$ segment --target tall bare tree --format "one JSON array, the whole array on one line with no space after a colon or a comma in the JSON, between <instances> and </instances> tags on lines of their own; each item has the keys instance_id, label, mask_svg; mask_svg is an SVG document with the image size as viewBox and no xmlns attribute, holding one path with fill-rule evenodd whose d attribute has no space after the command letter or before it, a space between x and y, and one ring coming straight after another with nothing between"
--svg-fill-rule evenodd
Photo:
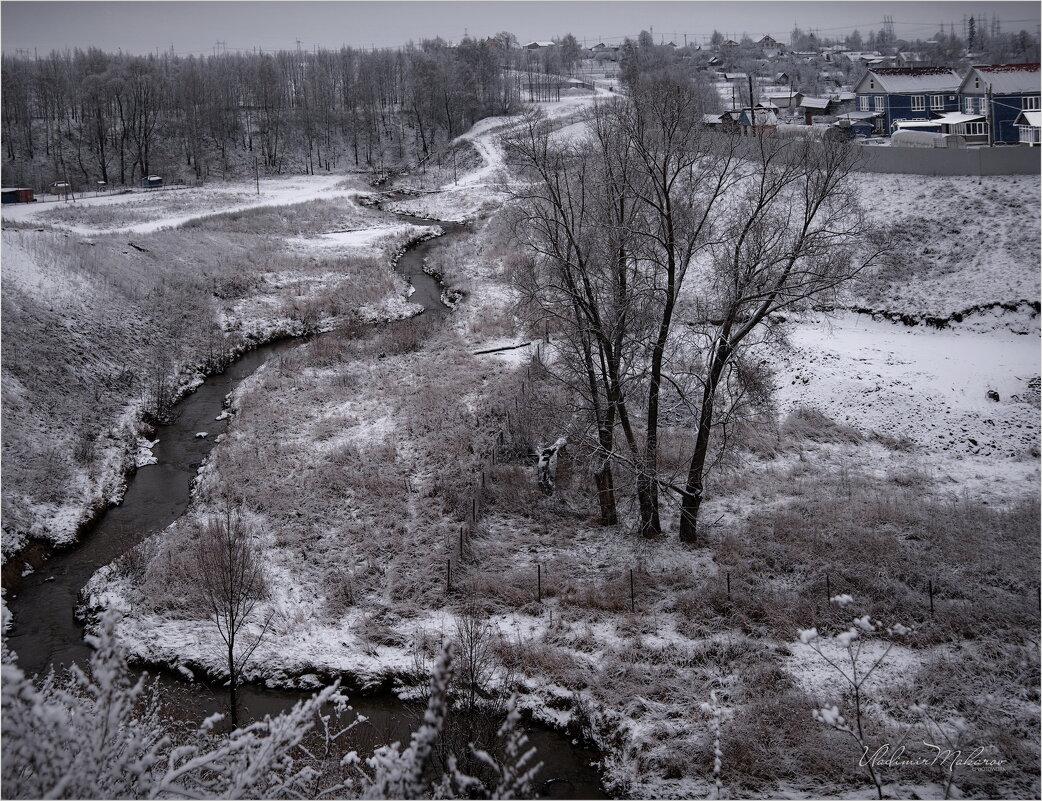
<instances>
[{"instance_id":1,"label":"tall bare tree","mask_svg":"<svg viewBox=\"0 0 1042 801\"><path fill-rule=\"evenodd\" d=\"M786 141L766 137L755 139L745 153L754 169L736 190L728 209L726 227L712 249L711 270L703 285L703 303L709 323L703 328L702 397L697 419L696 442L688 471L681 507L680 537L683 542L695 542L710 443L729 370L740 368L742 354L758 340L770 315L827 293L855 276L881 254L887 245L867 227L851 177L858 163L858 150L847 143Z\"/></svg>"}]
</instances>

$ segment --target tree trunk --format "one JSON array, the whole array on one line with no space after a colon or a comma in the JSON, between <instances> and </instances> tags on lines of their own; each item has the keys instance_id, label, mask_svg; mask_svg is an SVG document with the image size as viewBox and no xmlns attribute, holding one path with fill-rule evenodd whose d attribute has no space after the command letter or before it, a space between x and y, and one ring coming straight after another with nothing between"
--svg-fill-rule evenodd
<instances>
[{"instance_id":1,"label":"tree trunk","mask_svg":"<svg viewBox=\"0 0 1042 801\"><path fill-rule=\"evenodd\" d=\"M228 645L228 663L230 675L230 680L229 684L230 690L230 707L231 723L233 728L238 728L237 695L237 678L234 660L234 640L230 639Z\"/></svg>"},{"instance_id":2,"label":"tree trunk","mask_svg":"<svg viewBox=\"0 0 1042 801\"><path fill-rule=\"evenodd\" d=\"M714 400L723 370L731 353L730 348L726 342L721 341L716 348L707 382L704 390L694 453L691 461L681 508L680 537L681 542L693 544L697 543L697 520L703 496L703 481L713 419Z\"/></svg>"},{"instance_id":3,"label":"tree trunk","mask_svg":"<svg viewBox=\"0 0 1042 801\"><path fill-rule=\"evenodd\" d=\"M602 426L598 433L599 444L604 453L600 468L595 473L595 480L597 489L600 514L599 520L600 524L605 526L616 525L618 520L613 476L611 466L610 455L613 445L613 437L609 426Z\"/></svg>"}]
</instances>

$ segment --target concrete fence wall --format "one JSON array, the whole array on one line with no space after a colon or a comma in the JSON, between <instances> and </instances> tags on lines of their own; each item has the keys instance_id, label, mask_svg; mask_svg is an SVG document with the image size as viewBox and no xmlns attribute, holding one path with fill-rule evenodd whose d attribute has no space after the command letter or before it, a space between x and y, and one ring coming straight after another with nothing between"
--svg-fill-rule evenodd
<instances>
[{"instance_id":1,"label":"concrete fence wall","mask_svg":"<svg viewBox=\"0 0 1042 801\"><path fill-rule=\"evenodd\" d=\"M1042 174L1042 147L1008 146L989 148L958 149L886 147L863 146L864 163L860 170L868 172L954 176L1033 174Z\"/></svg>"},{"instance_id":2,"label":"concrete fence wall","mask_svg":"<svg viewBox=\"0 0 1042 801\"><path fill-rule=\"evenodd\" d=\"M1042 148L1017 145L961 149L879 146L862 145L854 143L863 159L857 170L863 172L950 176L1037 175L1042 174ZM750 158L758 158L758 145L753 137L742 137L738 147L738 153ZM791 152L798 157L800 149L797 145ZM812 142L811 147L821 147L816 142Z\"/></svg>"}]
</instances>

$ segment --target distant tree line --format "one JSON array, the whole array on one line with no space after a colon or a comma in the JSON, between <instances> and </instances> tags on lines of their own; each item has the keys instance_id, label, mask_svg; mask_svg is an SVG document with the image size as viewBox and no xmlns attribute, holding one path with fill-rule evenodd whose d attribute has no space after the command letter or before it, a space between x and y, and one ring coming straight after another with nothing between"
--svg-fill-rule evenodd
<instances>
[{"instance_id":1,"label":"distant tree line","mask_svg":"<svg viewBox=\"0 0 1042 801\"><path fill-rule=\"evenodd\" d=\"M438 39L397 50L306 50L197 56L112 54L95 49L54 52L43 58L4 55L2 65L3 182L38 186L62 179L91 188L97 181L129 185L152 173L192 179L254 172L254 161L265 174L324 171L349 168L383 171L408 160L422 161L485 116L506 114L518 104L518 88L495 41L466 39L452 47Z\"/></svg>"}]
</instances>

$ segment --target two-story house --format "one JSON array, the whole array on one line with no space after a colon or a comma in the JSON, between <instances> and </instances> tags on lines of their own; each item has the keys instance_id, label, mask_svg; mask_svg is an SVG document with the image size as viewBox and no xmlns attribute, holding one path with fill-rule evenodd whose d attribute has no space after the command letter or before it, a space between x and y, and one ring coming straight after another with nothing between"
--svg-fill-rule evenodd
<instances>
[{"instance_id":1,"label":"two-story house","mask_svg":"<svg viewBox=\"0 0 1042 801\"><path fill-rule=\"evenodd\" d=\"M876 68L868 70L854 87L857 111L880 113L876 120L876 133L890 134L898 120L929 120L933 114L959 110L960 77L953 69L937 67L905 67L901 68Z\"/></svg>"},{"instance_id":2,"label":"two-story house","mask_svg":"<svg viewBox=\"0 0 1042 801\"><path fill-rule=\"evenodd\" d=\"M990 134L992 142L1005 143L1019 142L1020 136L1016 123L1022 111L1040 111L1040 63L1022 64L981 65L972 67L959 87L961 110L964 114L984 116L984 120L974 123L974 130L966 133Z\"/></svg>"}]
</instances>

